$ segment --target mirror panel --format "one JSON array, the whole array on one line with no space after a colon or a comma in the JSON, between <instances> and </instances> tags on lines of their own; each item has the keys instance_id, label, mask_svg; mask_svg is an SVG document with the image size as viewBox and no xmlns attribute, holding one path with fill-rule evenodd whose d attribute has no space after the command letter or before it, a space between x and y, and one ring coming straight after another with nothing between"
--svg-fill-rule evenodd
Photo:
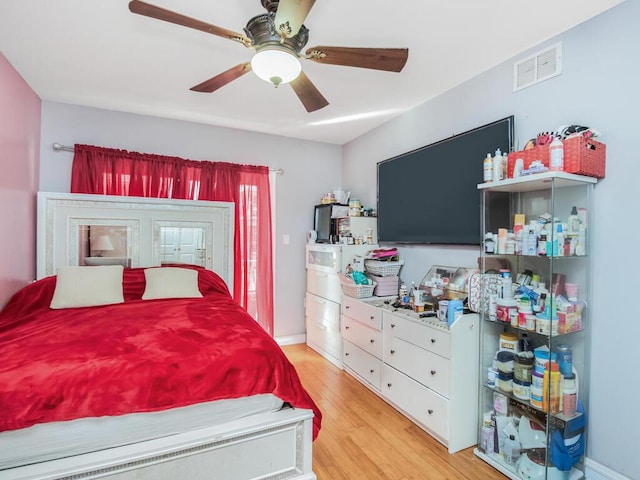
<instances>
[{"instance_id":1,"label":"mirror panel","mask_svg":"<svg viewBox=\"0 0 640 480\"><path fill-rule=\"evenodd\" d=\"M188 263L202 266L215 272L222 277L233 295L233 267L234 204L230 202L217 202L59 193L38 192L37 278L55 274L59 265L97 265L118 264L134 267L154 266L171 263Z\"/></svg>"}]
</instances>

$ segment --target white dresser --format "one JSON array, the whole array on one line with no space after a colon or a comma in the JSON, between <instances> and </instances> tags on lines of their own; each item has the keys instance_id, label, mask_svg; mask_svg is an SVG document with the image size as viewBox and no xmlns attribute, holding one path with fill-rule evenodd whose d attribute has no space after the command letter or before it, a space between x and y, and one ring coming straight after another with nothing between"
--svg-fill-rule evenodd
<instances>
[{"instance_id":1,"label":"white dresser","mask_svg":"<svg viewBox=\"0 0 640 480\"><path fill-rule=\"evenodd\" d=\"M342 311L343 365L346 370L379 394L381 386L383 347L382 316L382 310L370 304L345 295L343 298Z\"/></svg>"},{"instance_id":2,"label":"white dresser","mask_svg":"<svg viewBox=\"0 0 640 480\"><path fill-rule=\"evenodd\" d=\"M405 310L395 310L384 304L383 299L372 299L358 300L344 296L342 307L343 363L346 371L362 382L446 446L451 454L476 444L478 415L477 405L478 351L479 341L478 330L478 316L474 314L465 315L450 328L443 322L427 318L421 319L415 313Z\"/></svg>"},{"instance_id":3,"label":"white dresser","mask_svg":"<svg viewBox=\"0 0 640 480\"><path fill-rule=\"evenodd\" d=\"M340 319L342 293L339 275L353 259L357 255L363 255L371 249L377 248L377 245L355 245L307 244L306 250L307 287L305 297L305 307L306 339L307 345L315 350L338 367L342 369L342 341Z\"/></svg>"}]
</instances>

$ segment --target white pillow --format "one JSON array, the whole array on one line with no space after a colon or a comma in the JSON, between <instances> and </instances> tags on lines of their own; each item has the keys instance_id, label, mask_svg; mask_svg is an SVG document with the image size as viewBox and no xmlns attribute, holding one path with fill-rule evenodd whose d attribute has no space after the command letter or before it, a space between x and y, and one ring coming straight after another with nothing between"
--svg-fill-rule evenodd
<instances>
[{"instance_id":1,"label":"white pillow","mask_svg":"<svg viewBox=\"0 0 640 480\"><path fill-rule=\"evenodd\" d=\"M203 297L198 287L198 274L197 270L175 267L163 267L159 268L149 268L144 270L146 282L145 292L142 297L143 300L167 298L190 298Z\"/></svg>"},{"instance_id":2,"label":"white pillow","mask_svg":"<svg viewBox=\"0 0 640 480\"><path fill-rule=\"evenodd\" d=\"M72 308L122 303L124 302L122 281L123 281L123 267L119 265L111 266L62 266L57 269L56 285L50 308L55 309Z\"/></svg>"}]
</instances>

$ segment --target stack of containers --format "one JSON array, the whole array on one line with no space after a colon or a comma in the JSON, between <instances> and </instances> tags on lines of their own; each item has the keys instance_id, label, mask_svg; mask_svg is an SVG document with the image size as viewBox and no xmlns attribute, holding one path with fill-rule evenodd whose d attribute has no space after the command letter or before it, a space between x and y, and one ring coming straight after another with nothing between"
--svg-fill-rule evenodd
<instances>
[{"instance_id":1,"label":"stack of containers","mask_svg":"<svg viewBox=\"0 0 640 480\"><path fill-rule=\"evenodd\" d=\"M373 294L376 296L397 296L399 288L399 278L398 274L404 261L383 261L370 259L366 259L364 263L367 274L376 284Z\"/></svg>"}]
</instances>

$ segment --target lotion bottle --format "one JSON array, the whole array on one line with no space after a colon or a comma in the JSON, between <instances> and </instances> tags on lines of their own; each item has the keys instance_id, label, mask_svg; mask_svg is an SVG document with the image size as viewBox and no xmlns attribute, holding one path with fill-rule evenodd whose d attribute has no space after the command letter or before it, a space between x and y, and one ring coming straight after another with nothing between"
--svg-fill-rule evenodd
<instances>
[{"instance_id":1,"label":"lotion bottle","mask_svg":"<svg viewBox=\"0 0 640 480\"><path fill-rule=\"evenodd\" d=\"M493 181L493 160L491 154L487 152L487 155L483 162L483 180L485 183Z\"/></svg>"},{"instance_id":2,"label":"lotion bottle","mask_svg":"<svg viewBox=\"0 0 640 480\"><path fill-rule=\"evenodd\" d=\"M500 148L495 151L495 155L493 159L493 181L499 181L503 179L502 175L503 171L502 166L502 154Z\"/></svg>"},{"instance_id":3,"label":"lotion bottle","mask_svg":"<svg viewBox=\"0 0 640 480\"><path fill-rule=\"evenodd\" d=\"M564 156L563 143L557 135L549 146L550 159L550 163L549 167L550 171L564 171Z\"/></svg>"}]
</instances>

